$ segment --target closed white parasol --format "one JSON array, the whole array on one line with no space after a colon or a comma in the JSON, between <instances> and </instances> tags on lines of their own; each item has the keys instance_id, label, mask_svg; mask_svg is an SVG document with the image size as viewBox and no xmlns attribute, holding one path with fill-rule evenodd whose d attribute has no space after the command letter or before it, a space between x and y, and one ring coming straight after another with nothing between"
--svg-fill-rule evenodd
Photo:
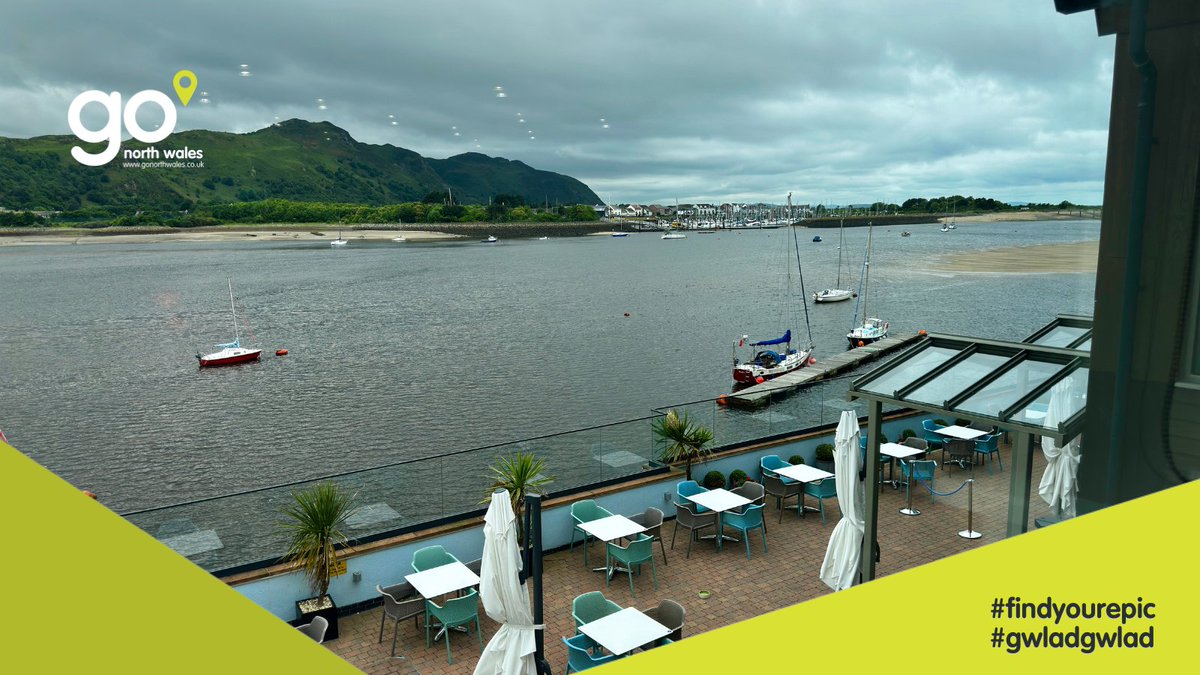
<instances>
[{"instance_id":1,"label":"closed white parasol","mask_svg":"<svg viewBox=\"0 0 1200 675\"><path fill-rule=\"evenodd\" d=\"M1056 513L1060 519L1074 517L1076 513L1077 472L1081 456L1080 448L1081 444L1080 437L1074 438L1062 448L1050 437L1042 437L1042 449L1048 463L1038 488L1040 496ZM1055 429L1071 415L1071 398L1074 394L1074 382L1072 377L1068 377L1053 386L1044 425Z\"/></svg>"},{"instance_id":2,"label":"closed white parasol","mask_svg":"<svg viewBox=\"0 0 1200 675\"><path fill-rule=\"evenodd\" d=\"M494 492L485 519L483 552L480 577L480 595L487 615L502 625L488 643L474 670L475 675L536 675L534 656L536 648L533 619L528 593L524 585L519 582L518 575L522 568L516 519L507 490Z\"/></svg>"},{"instance_id":3,"label":"closed white parasol","mask_svg":"<svg viewBox=\"0 0 1200 675\"><path fill-rule=\"evenodd\" d=\"M833 530L820 571L820 579L835 591L846 589L855 584L858 578L864 529L862 485L858 479L861 463L858 419L853 411L842 411L835 437L835 477L838 502L843 516Z\"/></svg>"}]
</instances>

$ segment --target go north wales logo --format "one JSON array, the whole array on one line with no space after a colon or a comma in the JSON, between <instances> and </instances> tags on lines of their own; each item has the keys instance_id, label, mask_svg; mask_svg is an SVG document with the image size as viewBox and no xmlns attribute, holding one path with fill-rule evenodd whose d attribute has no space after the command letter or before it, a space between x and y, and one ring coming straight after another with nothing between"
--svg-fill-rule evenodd
<instances>
[{"instance_id":1,"label":"go north wales logo","mask_svg":"<svg viewBox=\"0 0 1200 675\"><path fill-rule=\"evenodd\" d=\"M195 148L159 148L154 145L168 138L175 130L178 114L174 101L161 91L148 89L132 94L124 104L121 92L86 91L73 98L68 111L68 122L71 132L84 143L107 143L103 150L93 153L79 146L72 147L71 154L74 159L85 166L99 167L109 163L122 152L123 129L133 139L149 145L144 148L123 150L123 156L124 166L136 168L203 168L203 150ZM180 70L173 77L173 87L180 103L186 108L197 86L197 77L191 70ZM155 130L143 129L138 120L138 112L144 105L153 105L161 109L163 120ZM82 119L84 108L96 104L102 106L106 111L105 124L100 129L86 128Z\"/></svg>"}]
</instances>

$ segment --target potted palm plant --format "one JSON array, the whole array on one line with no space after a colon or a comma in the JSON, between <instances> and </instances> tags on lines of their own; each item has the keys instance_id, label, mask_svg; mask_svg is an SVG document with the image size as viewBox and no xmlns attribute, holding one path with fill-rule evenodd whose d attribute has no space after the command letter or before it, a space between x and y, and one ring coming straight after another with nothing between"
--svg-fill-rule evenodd
<instances>
[{"instance_id":1,"label":"potted palm plant","mask_svg":"<svg viewBox=\"0 0 1200 675\"><path fill-rule=\"evenodd\" d=\"M308 623L314 615L323 616L329 623L326 640L337 639L337 608L328 592L331 577L337 574L338 546L348 547L347 539L343 532L346 520L355 508L355 495L348 494L335 483L321 482L306 489L292 493L292 501L281 510L285 521L280 525L289 537L288 549L284 559L303 572L316 596L296 602L300 623Z\"/></svg>"},{"instance_id":2,"label":"potted palm plant","mask_svg":"<svg viewBox=\"0 0 1200 675\"><path fill-rule=\"evenodd\" d=\"M545 494L544 487L554 481L553 477L545 475L545 461L533 454L519 451L507 457L499 457L497 464L489 467L493 480L482 503L490 501L492 493L501 488L508 491L518 525L519 541L524 541L522 512L526 494Z\"/></svg>"},{"instance_id":3,"label":"potted palm plant","mask_svg":"<svg viewBox=\"0 0 1200 675\"><path fill-rule=\"evenodd\" d=\"M686 412L680 417L673 408L663 417L655 421L652 426L655 436L666 443L661 455L664 462L671 463L684 462L686 479L692 480L692 463L707 457L712 451L705 446L712 442L714 436L712 431L701 424L692 422Z\"/></svg>"}]
</instances>

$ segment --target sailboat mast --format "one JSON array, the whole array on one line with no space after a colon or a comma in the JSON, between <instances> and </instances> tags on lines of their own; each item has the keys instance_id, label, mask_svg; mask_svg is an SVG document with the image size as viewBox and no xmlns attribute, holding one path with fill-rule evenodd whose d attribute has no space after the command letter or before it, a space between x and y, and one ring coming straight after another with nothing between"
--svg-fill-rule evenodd
<instances>
[{"instance_id":1,"label":"sailboat mast","mask_svg":"<svg viewBox=\"0 0 1200 675\"><path fill-rule=\"evenodd\" d=\"M793 235L793 242L796 254L797 266L801 292L800 297L803 304L806 327L810 350L813 345L806 290L804 284L802 269L800 262L800 256L798 238L795 225L789 225Z\"/></svg>"},{"instance_id":2,"label":"sailboat mast","mask_svg":"<svg viewBox=\"0 0 1200 675\"><path fill-rule=\"evenodd\" d=\"M871 221L868 225L868 234L867 255L865 263L863 294L863 309L864 323L869 316L869 312L867 306L867 299L869 287L870 254L871 250L872 236L873 229Z\"/></svg>"},{"instance_id":3,"label":"sailboat mast","mask_svg":"<svg viewBox=\"0 0 1200 675\"><path fill-rule=\"evenodd\" d=\"M231 278L227 278L228 285L231 304L231 312L235 334L235 342L240 348L240 337L238 333L238 328L236 318L236 313L231 283Z\"/></svg>"},{"instance_id":4,"label":"sailboat mast","mask_svg":"<svg viewBox=\"0 0 1200 675\"><path fill-rule=\"evenodd\" d=\"M837 280L835 288L840 289L842 288L840 280L842 265L842 250L844 246L844 219L841 219L839 226L839 245L838 249L839 255L837 274Z\"/></svg>"}]
</instances>

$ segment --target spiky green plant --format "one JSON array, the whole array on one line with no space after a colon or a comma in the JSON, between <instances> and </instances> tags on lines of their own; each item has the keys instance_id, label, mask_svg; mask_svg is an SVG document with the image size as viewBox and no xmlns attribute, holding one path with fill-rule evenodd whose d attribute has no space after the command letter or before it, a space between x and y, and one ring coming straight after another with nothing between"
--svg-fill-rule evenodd
<instances>
[{"instance_id":1,"label":"spiky green plant","mask_svg":"<svg viewBox=\"0 0 1200 675\"><path fill-rule=\"evenodd\" d=\"M523 538L523 524L522 513L526 494L544 494L544 487L554 481L553 477L546 475L544 460L531 453L519 451L512 455L497 458L497 464L489 467L493 479L483 503L489 502L496 489L504 489L508 491L514 513L517 519L519 536Z\"/></svg>"},{"instance_id":2,"label":"spiky green plant","mask_svg":"<svg viewBox=\"0 0 1200 675\"><path fill-rule=\"evenodd\" d=\"M289 535L289 544L285 559L303 571L318 598L327 594L333 568L337 561L337 545L347 546L348 542L342 530L348 517L355 509L356 495L348 494L336 484L331 482L321 482L306 489L292 492L292 501L280 511L286 520L280 526Z\"/></svg>"},{"instance_id":3,"label":"spiky green plant","mask_svg":"<svg viewBox=\"0 0 1200 675\"><path fill-rule=\"evenodd\" d=\"M681 418L673 408L663 417L652 423L653 433L666 444L661 456L666 463L684 462L687 481L692 479L692 463L706 458L712 451L706 447L714 438L713 432L701 424L692 422L686 411Z\"/></svg>"}]
</instances>

